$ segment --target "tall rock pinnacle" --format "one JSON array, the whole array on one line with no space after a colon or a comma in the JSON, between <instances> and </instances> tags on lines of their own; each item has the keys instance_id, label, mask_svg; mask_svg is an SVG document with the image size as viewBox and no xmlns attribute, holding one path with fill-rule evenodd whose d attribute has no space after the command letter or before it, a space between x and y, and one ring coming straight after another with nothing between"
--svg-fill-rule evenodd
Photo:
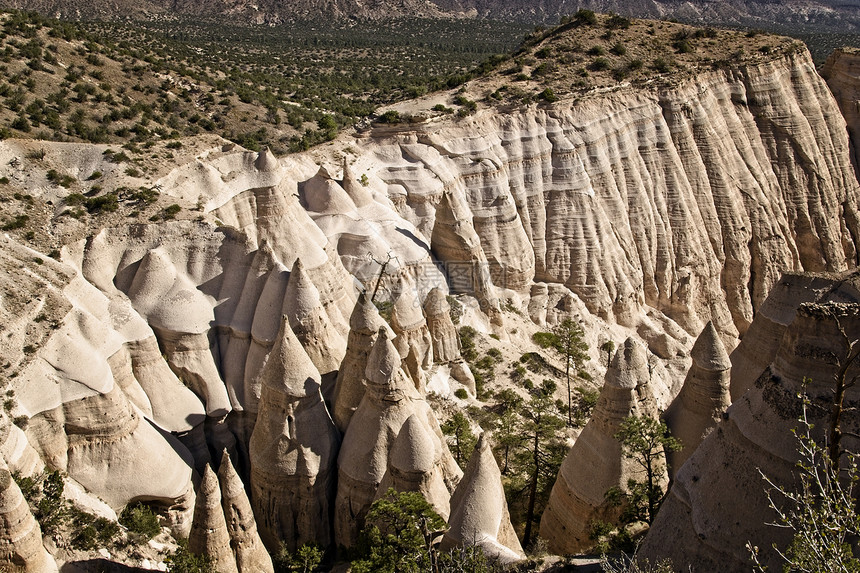
<instances>
[{"instance_id":1,"label":"tall rock pinnacle","mask_svg":"<svg viewBox=\"0 0 860 573\"><path fill-rule=\"evenodd\" d=\"M680 392L664 414L664 419L673 436L681 440L682 450L666 452L670 475L674 477L677 471L719 421L731 402L729 393L731 364L724 346L712 322L708 322L692 348L691 354L693 362Z\"/></svg>"},{"instance_id":2,"label":"tall rock pinnacle","mask_svg":"<svg viewBox=\"0 0 860 573\"><path fill-rule=\"evenodd\" d=\"M327 546L331 540L331 527L329 517L330 500L333 493L334 466L339 438L337 430L322 399L319 373L291 329L287 319L283 316L277 340L261 372L261 394L259 412L250 443L252 502L261 538L270 551L277 551L282 541L292 551L308 541Z\"/></svg>"},{"instance_id":3,"label":"tall rock pinnacle","mask_svg":"<svg viewBox=\"0 0 860 573\"><path fill-rule=\"evenodd\" d=\"M621 444L614 436L623 421L630 416L642 416L657 417L656 404L648 384L649 376L645 352L640 344L629 337L615 354L605 377L605 383L591 418L564 459L541 521L540 534L549 544L551 550L560 554L574 553L588 548L594 543L589 538L589 526L592 521L597 520L613 523L619 518L620 508L609 504L605 498L606 491L615 486L626 489L628 478L642 478L642 472L637 463L624 457ZM660 478L661 485L665 488L667 480L665 475Z\"/></svg>"},{"instance_id":4,"label":"tall rock pinnacle","mask_svg":"<svg viewBox=\"0 0 860 573\"><path fill-rule=\"evenodd\" d=\"M198 490L195 507L193 520L188 542L189 550L193 553L207 556L212 560L214 570L220 573L238 573L235 558L230 547L230 539L221 502L221 492L218 480L210 465L206 465L201 483Z\"/></svg>"},{"instance_id":5,"label":"tall rock pinnacle","mask_svg":"<svg viewBox=\"0 0 860 573\"><path fill-rule=\"evenodd\" d=\"M514 563L525 559L522 548L511 523L499 468L485 435L481 434L462 478L451 499L451 514L449 520L449 528L443 539L441 547L446 550L459 546L477 545L490 557L504 564Z\"/></svg>"}]
</instances>

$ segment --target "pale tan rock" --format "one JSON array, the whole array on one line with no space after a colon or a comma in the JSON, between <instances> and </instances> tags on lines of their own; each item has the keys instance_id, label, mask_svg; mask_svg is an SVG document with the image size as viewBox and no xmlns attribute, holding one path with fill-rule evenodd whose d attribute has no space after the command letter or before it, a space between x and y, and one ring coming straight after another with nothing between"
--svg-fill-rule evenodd
<instances>
[{"instance_id":1,"label":"pale tan rock","mask_svg":"<svg viewBox=\"0 0 860 573\"><path fill-rule=\"evenodd\" d=\"M263 287L253 305L253 317L250 330L250 342L244 365L244 387L242 404L243 410L255 416L257 412L260 395L260 374L267 356L278 338L282 306L286 303L285 295L287 287L288 273L283 265L274 261L266 276Z\"/></svg>"},{"instance_id":2,"label":"pale tan rock","mask_svg":"<svg viewBox=\"0 0 860 573\"><path fill-rule=\"evenodd\" d=\"M498 325L502 319L498 300L490 273L490 266L478 235L471 222L469 205L461 195L448 192L441 195L435 210L435 219L432 226L431 243L432 250L442 261L451 261L451 267L448 271L449 282L453 291L474 295L478 300L482 310Z\"/></svg>"},{"instance_id":3,"label":"pale tan rock","mask_svg":"<svg viewBox=\"0 0 860 573\"><path fill-rule=\"evenodd\" d=\"M399 286L399 293L394 301L391 316L391 326L396 335L393 342L400 355L404 369L409 375L419 392L423 393L425 386L424 372L432 366L433 360L432 338L425 319L415 286L409 281L403 280Z\"/></svg>"},{"instance_id":4,"label":"pale tan rock","mask_svg":"<svg viewBox=\"0 0 860 573\"><path fill-rule=\"evenodd\" d=\"M787 548L793 533L784 528L762 527L761 523L778 522L776 514L768 505L764 475L778 486L795 492L800 485L797 476L797 442L790 432L799 426L798 418L802 412L800 394L806 392L813 404L807 411L808 421L813 424L813 438L823 445L831 408L814 406L832 403L834 378L841 362L845 360L847 349L840 327L851 341L860 337L860 302L857 273L820 279L830 283L829 292L818 292L823 302L798 304L793 321L788 324L774 358L753 386L732 404L725 419L719 423L677 473L672 487L638 554L650 560L669 558L675 563L689 564L694 570L745 571L749 570L749 553L745 546L748 541L759 548L761 562L770 569L782 568L783 562L771 547ZM860 419L854 415L843 416L842 431L856 433L860 427ZM860 404L860 390L855 386L846 391L845 404ZM858 372L856 364L846 373L849 380ZM771 293L771 298L792 294L784 290ZM755 344L746 336L740 345ZM780 306L791 307L790 298Z\"/></svg>"},{"instance_id":5,"label":"pale tan rock","mask_svg":"<svg viewBox=\"0 0 860 573\"><path fill-rule=\"evenodd\" d=\"M459 546L479 546L487 556L504 564L516 563L525 559L522 548L511 523L500 471L489 444L485 433L480 436L461 480L451 498L451 515L448 520L449 528L443 537L441 548L446 551Z\"/></svg>"},{"instance_id":6,"label":"pale tan rock","mask_svg":"<svg viewBox=\"0 0 860 573\"><path fill-rule=\"evenodd\" d=\"M219 573L238 573L235 557L231 549L231 541L221 502L222 498L218 478L211 467L207 465L197 492L192 528L188 540L188 548L192 553L208 556L212 561L213 569Z\"/></svg>"},{"instance_id":7,"label":"pale tan rock","mask_svg":"<svg viewBox=\"0 0 860 573\"><path fill-rule=\"evenodd\" d=\"M385 321L381 318L375 306L363 291L359 297L350 319L350 329L345 356L338 371L336 382L332 397L333 407L333 418L340 431L344 433L355 410L360 403L365 391L365 371L369 354L373 346L380 328L387 328Z\"/></svg>"},{"instance_id":8,"label":"pale tan rock","mask_svg":"<svg viewBox=\"0 0 860 573\"><path fill-rule=\"evenodd\" d=\"M283 312L289 319L291 327L321 374L326 374L337 370L346 353L346 344L344 339L331 323L328 315L324 310L320 296L320 292L314 284L299 258L296 258L291 271L284 300Z\"/></svg>"},{"instance_id":9,"label":"pale tan rock","mask_svg":"<svg viewBox=\"0 0 860 573\"><path fill-rule=\"evenodd\" d=\"M378 336L369 356L365 376L367 383L366 391L349 424L338 458L338 481L334 515L335 540L337 544L349 547L356 542L358 533L363 526L366 514L388 472L392 448L407 419L415 415L414 423L419 423L422 427L420 440L407 440L403 444L403 465L408 465L411 453L424 462L432 459L449 494L453 491L462 474L448 448L432 410L416 389L410 378L401 367L400 355L384 329L380 329ZM416 441L426 442L420 452L411 446Z\"/></svg>"},{"instance_id":10,"label":"pale tan rock","mask_svg":"<svg viewBox=\"0 0 860 573\"><path fill-rule=\"evenodd\" d=\"M585 550L595 543L589 537L589 526L595 519L613 524L619 517L621 508L611 506L605 499L606 492L612 487L619 487L626 491L629 478L644 480L643 470L636 461L624 457L620 443L614 436L623 421L630 416L644 416L657 417L656 403L648 385L649 374L644 348L629 337L616 353L606 374L605 383L591 418L564 459L541 520L540 534L548 543L551 550L560 554L570 554ZM668 479L665 467L657 469L657 482L665 489Z\"/></svg>"},{"instance_id":11,"label":"pale tan rock","mask_svg":"<svg viewBox=\"0 0 860 573\"><path fill-rule=\"evenodd\" d=\"M117 511L135 499L147 499L167 507L169 524L177 534L187 535L194 504L194 492L191 480L193 461L187 449L170 435L161 434L146 422L141 415L129 402L117 385L108 392L64 403L62 412L67 443L67 470L69 475Z\"/></svg>"},{"instance_id":12,"label":"pale tan rock","mask_svg":"<svg viewBox=\"0 0 860 573\"><path fill-rule=\"evenodd\" d=\"M133 374L132 361L128 348L124 345L117 352L110 356L107 361L115 382L122 390L126 395L131 403L135 405L146 417L152 419L153 417L152 407L149 398Z\"/></svg>"},{"instance_id":13,"label":"pale tan rock","mask_svg":"<svg viewBox=\"0 0 860 573\"><path fill-rule=\"evenodd\" d=\"M706 436L714 429L731 403L729 392L731 362L724 346L712 322L708 322L691 350L692 365L680 392L666 411L663 417L672 435L681 442L682 449L678 451L667 451L666 455L670 476L673 477Z\"/></svg>"},{"instance_id":14,"label":"pale tan rock","mask_svg":"<svg viewBox=\"0 0 860 573\"><path fill-rule=\"evenodd\" d=\"M432 337L433 358L436 363L448 363L460 359L460 351L461 345L458 333L451 319L450 314L451 307L446 298L445 293L438 288L433 288L426 297L423 308L429 330Z\"/></svg>"},{"instance_id":15,"label":"pale tan rock","mask_svg":"<svg viewBox=\"0 0 860 573\"><path fill-rule=\"evenodd\" d=\"M282 541L291 552L304 543L313 542L326 546L331 542L330 501L334 491L334 474L339 435L322 399L320 388L320 375L290 327L285 315L281 321L279 338L268 357L261 373L261 389L260 408L250 443L251 481L252 502L261 538L270 551L277 551Z\"/></svg>"},{"instance_id":16,"label":"pale tan rock","mask_svg":"<svg viewBox=\"0 0 860 573\"><path fill-rule=\"evenodd\" d=\"M419 492L437 513L447 521L450 514L450 495L443 477L440 464L442 453L433 440L429 430L416 414L412 414L403 424L393 443L389 455L388 470L377 490L376 499L384 496L390 487L400 492Z\"/></svg>"},{"instance_id":17,"label":"pale tan rock","mask_svg":"<svg viewBox=\"0 0 860 573\"><path fill-rule=\"evenodd\" d=\"M145 393L152 409L151 418L159 427L172 432L185 432L204 421L205 409L199 398L179 380L163 359L155 337L151 336L141 340L126 343L131 359L131 365L134 376Z\"/></svg>"},{"instance_id":18,"label":"pale tan rock","mask_svg":"<svg viewBox=\"0 0 860 573\"><path fill-rule=\"evenodd\" d=\"M743 334L774 283L785 270L842 270L854 262L858 227L856 178L847 153L849 143L842 115L805 49L784 57L763 59L731 70L704 71L656 94L630 89L553 105L550 109L478 114L464 121L435 123L371 136L375 176L386 182L399 212L432 239L433 251L447 269L453 292L459 292L457 280L471 272L461 262L487 261L509 270L468 289L480 297L487 284L531 286L523 260L532 251L534 281L565 284L586 304L591 314L632 326L648 304L679 324L689 333L698 333L709 319L730 335L728 324ZM515 238L522 232L529 242Z\"/></svg>"},{"instance_id":19,"label":"pale tan rock","mask_svg":"<svg viewBox=\"0 0 860 573\"><path fill-rule=\"evenodd\" d=\"M7 464L10 471L17 472L21 475L27 477L33 476L43 470L45 465L38 453L29 442L23 430L12 422L4 411L0 411L0 454Z\"/></svg>"},{"instance_id":20,"label":"pale tan rock","mask_svg":"<svg viewBox=\"0 0 860 573\"><path fill-rule=\"evenodd\" d=\"M355 176L351 168L347 159L345 157L343 165L343 177L342 186L345 191L357 208L365 207L373 202L373 196L366 186L362 185Z\"/></svg>"},{"instance_id":21,"label":"pale tan rock","mask_svg":"<svg viewBox=\"0 0 860 573\"><path fill-rule=\"evenodd\" d=\"M218 474L222 495L221 499L231 546L239 573L273 573L274 569L271 558L264 546L258 532L252 508L243 484L232 463L229 453L224 449Z\"/></svg>"},{"instance_id":22,"label":"pale tan rock","mask_svg":"<svg viewBox=\"0 0 860 573\"><path fill-rule=\"evenodd\" d=\"M860 169L860 114L860 52L857 48L841 47L835 49L828 57L821 70L821 74L832 92L846 121L851 141L851 158L855 166Z\"/></svg>"},{"instance_id":23,"label":"pale tan rock","mask_svg":"<svg viewBox=\"0 0 860 573\"><path fill-rule=\"evenodd\" d=\"M20 567L22 571L29 573L54 573L58 571L56 562L43 546L41 530L19 488L13 479L9 470L4 462L0 462L0 563L15 567Z\"/></svg>"}]
</instances>

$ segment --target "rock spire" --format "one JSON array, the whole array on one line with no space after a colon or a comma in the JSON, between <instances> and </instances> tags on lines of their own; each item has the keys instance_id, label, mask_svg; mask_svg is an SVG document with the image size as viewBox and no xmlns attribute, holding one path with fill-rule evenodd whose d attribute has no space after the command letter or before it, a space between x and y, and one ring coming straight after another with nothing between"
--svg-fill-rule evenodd
<instances>
[{"instance_id":1,"label":"rock spire","mask_svg":"<svg viewBox=\"0 0 860 573\"><path fill-rule=\"evenodd\" d=\"M230 539L221 502L222 498L218 479L211 467L207 464L202 480L198 489L192 525L188 541L189 550L193 553L208 556L213 561L213 569L219 573L238 573L235 558L230 548Z\"/></svg>"},{"instance_id":2,"label":"rock spire","mask_svg":"<svg viewBox=\"0 0 860 573\"><path fill-rule=\"evenodd\" d=\"M260 538L251 506L244 485L234 467L228 452L224 450L222 454L221 462L218 474L222 496L221 500L227 528L230 538L230 543L239 573L274 573L273 563Z\"/></svg>"},{"instance_id":3,"label":"rock spire","mask_svg":"<svg viewBox=\"0 0 860 573\"><path fill-rule=\"evenodd\" d=\"M400 355L384 329L380 329L375 343L370 353L365 374L367 389L349 424L338 458L338 484L335 508L335 542L348 548L355 543L358 533L363 526L366 514L384 479L411 489L423 489L433 493L431 502L449 496L462 474L448 449L434 414L402 368ZM448 494L442 495L437 485L443 482ZM432 463L433 470L423 471Z\"/></svg>"},{"instance_id":4,"label":"rock spire","mask_svg":"<svg viewBox=\"0 0 860 573\"><path fill-rule=\"evenodd\" d=\"M339 368L332 398L334 420L341 432L345 432L353 413L360 403L365 391L365 370L368 364L368 358L380 328L388 327L365 292L361 292L349 321L350 330L344 359Z\"/></svg>"},{"instance_id":5,"label":"rock spire","mask_svg":"<svg viewBox=\"0 0 860 573\"><path fill-rule=\"evenodd\" d=\"M486 555L504 564L514 563L524 559L524 553L510 520L500 470L484 433L479 438L462 478L451 499L451 514L448 520L449 528L443 538L441 547L444 549L473 544L481 548Z\"/></svg>"},{"instance_id":6,"label":"rock spire","mask_svg":"<svg viewBox=\"0 0 860 573\"><path fill-rule=\"evenodd\" d=\"M670 473L672 477L716 425L731 402L729 392L731 364L725 348L712 322L708 322L692 348L692 364L680 392L664 414L664 419L673 436L681 441L682 450L666 452Z\"/></svg>"},{"instance_id":7,"label":"rock spire","mask_svg":"<svg viewBox=\"0 0 860 573\"><path fill-rule=\"evenodd\" d=\"M56 562L43 546L41 530L19 488L13 479L5 461L0 458L0 563L5 563L14 567L20 567L25 573L56 573L58 569Z\"/></svg>"},{"instance_id":8,"label":"rock spire","mask_svg":"<svg viewBox=\"0 0 860 573\"><path fill-rule=\"evenodd\" d=\"M277 551L282 541L291 552L308 541L327 546L331 540L331 528L329 516L329 501L333 493L334 467L339 435L322 399L319 373L291 329L287 318L283 316L277 341L262 370L260 408L250 443L252 501L261 537L269 551Z\"/></svg>"},{"instance_id":9,"label":"rock spire","mask_svg":"<svg viewBox=\"0 0 860 573\"><path fill-rule=\"evenodd\" d=\"M641 470L636 462L625 458L620 443L614 436L623 421L630 416L643 416L658 417L656 403L648 384L649 377L645 352L640 344L629 337L615 354L605 377L605 383L591 418L564 459L541 521L540 535L548 541L551 550L562 555L585 550L594 543L589 538L589 524L596 520L614 523L620 515L620 509L607 503L604 495L614 485L626 490L628 478L641 479ZM664 475L659 481L665 489L668 478Z\"/></svg>"}]
</instances>

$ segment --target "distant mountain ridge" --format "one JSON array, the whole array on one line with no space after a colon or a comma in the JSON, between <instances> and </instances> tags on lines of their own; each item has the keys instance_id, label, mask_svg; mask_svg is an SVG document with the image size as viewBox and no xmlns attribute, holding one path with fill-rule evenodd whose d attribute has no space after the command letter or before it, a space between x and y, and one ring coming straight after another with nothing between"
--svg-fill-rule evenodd
<instances>
[{"instance_id":1,"label":"distant mountain ridge","mask_svg":"<svg viewBox=\"0 0 860 573\"><path fill-rule=\"evenodd\" d=\"M702 24L775 25L810 31L860 31L860 0L729 0L725 1L701 0L691 1L669 0L398 0L391 2L380 0L43 0L1 0L0 7L37 10L47 15L69 19L161 19L179 15L203 18L229 18L233 22L252 24L272 24L323 17L341 20L377 20L402 17L473 17L536 22L556 22L560 16L573 13L582 8L637 17L668 18Z\"/></svg>"}]
</instances>

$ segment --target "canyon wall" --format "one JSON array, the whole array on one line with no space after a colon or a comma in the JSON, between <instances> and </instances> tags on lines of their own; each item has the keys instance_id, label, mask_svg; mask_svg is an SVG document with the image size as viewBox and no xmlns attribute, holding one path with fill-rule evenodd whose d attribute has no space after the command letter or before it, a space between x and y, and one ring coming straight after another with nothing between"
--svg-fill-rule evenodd
<instances>
[{"instance_id":1,"label":"canyon wall","mask_svg":"<svg viewBox=\"0 0 860 573\"><path fill-rule=\"evenodd\" d=\"M8 333L0 342L17 400L13 414L25 426L28 440L50 468L60 469L116 510L139 499L161 503L176 534L190 532L195 495L192 479L227 451L244 480L255 474L250 443L258 413L284 401L263 400L264 369L272 349L289 337L292 358L312 371L315 417L331 431L331 460L339 441L328 414L337 383L358 384L372 376L354 364L352 379L337 381L337 368L347 354L356 365L366 356L348 336L359 290L381 284L380 297L394 302L394 348L403 362L399 383L414 385L425 429L406 445L433 439L435 460L451 461L430 409L423 401L425 371L433 363L432 336L420 310L433 288L472 295L485 315L487 330L506 337L505 309L545 318L581 307L581 316L639 341L670 368L656 369L652 385L663 407L681 384L693 339L710 320L730 350L740 335L755 333L754 316L784 271L841 271L857 264L858 184L850 162L845 121L806 53L795 54L731 69L713 70L659 89L621 88L555 104L503 110L483 109L470 118L371 128L306 154L281 158L224 144L206 149L157 180L163 194L185 205L200 205L202 220L130 225L117 221L65 246L57 262L4 236L2 252L3 322ZM381 435L367 440L379 446L379 473L396 476L416 460L387 454L408 415ZM363 515L380 486L375 476L340 515ZM0 142L0 160L21 156L25 170L34 160L16 151L15 142ZM272 435L283 445L303 435L289 423ZM448 504L456 472L448 467L440 504ZM339 476L353 466L340 449ZM57 161L75 161L75 154L57 154ZM344 432L349 415L335 417Z\"/></svg>"}]
</instances>

